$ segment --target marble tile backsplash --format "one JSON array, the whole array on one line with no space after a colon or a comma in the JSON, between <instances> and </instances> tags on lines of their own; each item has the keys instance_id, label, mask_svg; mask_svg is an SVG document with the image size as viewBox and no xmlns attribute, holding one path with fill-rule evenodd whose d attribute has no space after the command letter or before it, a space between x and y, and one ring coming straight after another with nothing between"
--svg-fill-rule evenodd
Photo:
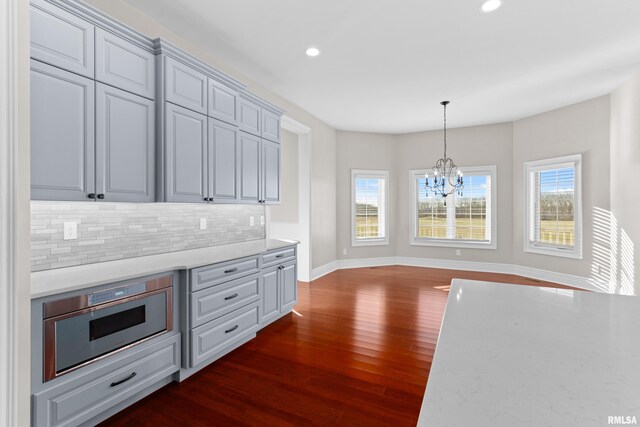
<instances>
[{"instance_id":1,"label":"marble tile backsplash","mask_svg":"<svg viewBox=\"0 0 640 427\"><path fill-rule=\"evenodd\" d=\"M38 271L156 254L219 245L265 238L265 227L260 224L260 216L265 214L264 205L210 205L161 203L157 204L57 202L33 201L31 205L31 271ZM77 240L64 240L63 229L65 222L77 222ZM200 218L206 218L206 230L200 230ZM250 216L254 216L255 225L250 227Z\"/></svg>"}]
</instances>

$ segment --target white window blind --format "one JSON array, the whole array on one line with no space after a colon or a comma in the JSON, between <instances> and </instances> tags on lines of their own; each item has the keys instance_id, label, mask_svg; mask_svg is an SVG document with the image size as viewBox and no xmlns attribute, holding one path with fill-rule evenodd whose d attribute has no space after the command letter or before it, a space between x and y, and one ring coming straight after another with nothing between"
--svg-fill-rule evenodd
<instances>
[{"instance_id":1,"label":"white window blind","mask_svg":"<svg viewBox=\"0 0 640 427\"><path fill-rule=\"evenodd\" d=\"M352 245L388 244L387 223L387 209L388 171L370 171L352 170Z\"/></svg>"},{"instance_id":2,"label":"white window blind","mask_svg":"<svg viewBox=\"0 0 640 427\"><path fill-rule=\"evenodd\" d=\"M495 166L461 168L464 173L464 188L461 196L455 193L448 196L446 206L442 197L425 188L426 180L424 170L412 171L413 201L413 209L412 219L413 225L412 244L422 245L495 248L494 214L493 209L495 205L495 195L492 189L492 185L495 181Z\"/></svg>"},{"instance_id":3,"label":"white window blind","mask_svg":"<svg viewBox=\"0 0 640 427\"><path fill-rule=\"evenodd\" d=\"M579 155L526 163L527 187L527 239L525 250L535 252L574 257L580 257L581 227L580 186L580 168L581 158Z\"/></svg>"}]
</instances>

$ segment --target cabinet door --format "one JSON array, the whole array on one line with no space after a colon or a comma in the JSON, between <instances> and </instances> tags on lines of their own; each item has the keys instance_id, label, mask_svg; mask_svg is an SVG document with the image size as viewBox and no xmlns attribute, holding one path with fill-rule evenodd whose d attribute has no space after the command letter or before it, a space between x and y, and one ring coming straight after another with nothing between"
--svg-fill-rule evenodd
<instances>
[{"instance_id":1,"label":"cabinet door","mask_svg":"<svg viewBox=\"0 0 640 427\"><path fill-rule=\"evenodd\" d=\"M165 57L165 100L203 114L207 114L207 77L194 69L169 57Z\"/></svg>"},{"instance_id":2,"label":"cabinet door","mask_svg":"<svg viewBox=\"0 0 640 427\"><path fill-rule=\"evenodd\" d=\"M95 192L94 123L94 82L84 77L32 60L31 65L31 198L35 200L72 200L89 201L88 194Z\"/></svg>"},{"instance_id":3,"label":"cabinet door","mask_svg":"<svg viewBox=\"0 0 640 427\"><path fill-rule=\"evenodd\" d=\"M165 202L204 202L208 196L207 181L207 117L189 110L169 103L165 103L166 110L165 115L165 154L166 158L165 171Z\"/></svg>"},{"instance_id":4,"label":"cabinet door","mask_svg":"<svg viewBox=\"0 0 640 427\"><path fill-rule=\"evenodd\" d=\"M262 124L261 137L276 142L280 142L280 116L269 111L262 108Z\"/></svg>"},{"instance_id":5,"label":"cabinet door","mask_svg":"<svg viewBox=\"0 0 640 427\"><path fill-rule=\"evenodd\" d=\"M94 26L88 22L45 1L39 0L32 3L30 10L30 53L31 57L47 63L90 78L94 78Z\"/></svg>"},{"instance_id":6,"label":"cabinet door","mask_svg":"<svg viewBox=\"0 0 640 427\"><path fill-rule=\"evenodd\" d=\"M153 101L97 82L96 87L96 192L104 195L104 201L133 202L154 202L155 110Z\"/></svg>"},{"instance_id":7,"label":"cabinet door","mask_svg":"<svg viewBox=\"0 0 640 427\"><path fill-rule=\"evenodd\" d=\"M260 294L261 298L260 303L260 322L262 326L277 318L280 313L280 296L279 273L279 267L275 267L268 270L264 270L260 283Z\"/></svg>"},{"instance_id":8,"label":"cabinet door","mask_svg":"<svg viewBox=\"0 0 640 427\"><path fill-rule=\"evenodd\" d=\"M237 198L237 166L238 162L237 147L238 132L236 127L211 118L209 118L209 130L208 134L209 142L209 197L213 198L215 202L235 202Z\"/></svg>"},{"instance_id":9,"label":"cabinet door","mask_svg":"<svg viewBox=\"0 0 640 427\"><path fill-rule=\"evenodd\" d=\"M279 203L280 199L280 145L266 140L262 140L261 145L262 149L261 158L262 165L261 172L262 193L261 197L264 202L274 204Z\"/></svg>"},{"instance_id":10,"label":"cabinet door","mask_svg":"<svg viewBox=\"0 0 640 427\"><path fill-rule=\"evenodd\" d=\"M246 202L258 202L260 198L260 138L247 134L243 132L239 132L240 158L240 195L239 200Z\"/></svg>"},{"instance_id":11,"label":"cabinet door","mask_svg":"<svg viewBox=\"0 0 640 427\"><path fill-rule=\"evenodd\" d=\"M257 105L250 101L240 97L238 100L238 113L239 129L257 136L261 136L261 108Z\"/></svg>"},{"instance_id":12,"label":"cabinet door","mask_svg":"<svg viewBox=\"0 0 640 427\"><path fill-rule=\"evenodd\" d=\"M282 291L282 299L281 312L291 310L297 301L297 284L296 263L288 263L283 265L283 267L280 271Z\"/></svg>"},{"instance_id":13,"label":"cabinet door","mask_svg":"<svg viewBox=\"0 0 640 427\"><path fill-rule=\"evenodd\" d=\"M155 55L119 37L97 27L95 32L96 42L96 67L95 76L96 80L151 99L155 97Z\"/></svg>"},{"instance_id":14,"label":"cabinet door","mask_svg":"<svg viewBox=\"0 0 640 427\"><path fill-rule=\"evenodd\" d=\"M208 92L208 115L217 119L233 124L238 124L237 116L238 108L237 109L238 92L209 77L208 82L209 87Z\"/></svg>"}]
</instances>

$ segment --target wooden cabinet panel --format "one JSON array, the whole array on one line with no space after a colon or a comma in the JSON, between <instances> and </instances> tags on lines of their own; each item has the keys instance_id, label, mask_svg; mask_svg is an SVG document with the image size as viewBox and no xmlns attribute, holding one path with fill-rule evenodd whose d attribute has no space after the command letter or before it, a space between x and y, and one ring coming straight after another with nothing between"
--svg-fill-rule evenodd
<instances>
[{"instance_id":1,"label":"wooden cabinet panel","mask_svg":"<svg viewBox=\"0 0 640 427\"><path fill-rule=\"evenodd\" d=\"M280 199L280 144L265 140L261 140L261 145L261 179L262 187L261 198L263 202L272 204L279 203Z\"/></svg>"},{"instance_id":2,"label":"wooden cabinet panel","mask_svg":"<svg viewBox=\"0 0 640 427\"><path fill-rule=\"evenodd\" d=\"M94 121L94 82L84 77L32 60L31 69L31 198L35 200L88 200L88 194L95 191L95 163L94 152L95 148Z\"/></svg>"},{"instance_id":3,"label":"wooden cabinet panel","mask_svg":"<svg viewBox=\"0 0 640 427\"><path fill-rule=\"evenodd\" d=\"M169 202L205 202L208 195L207 182L208 178L207 171L208 164L207 155L207 117L182 107L166 103L165 120L165 200Z\"/></svg>"},{"instance_id":4,"label":"wooden cabinet panel","mask_svg":"<svg viewBox=\"0 0 640 427\"><path fill-rule=\"evenodd\" d=\"M238 92L211 78L208 79L208 114L209 116L226 122L232 124L237 125L238 103Z\"/></svg>"},{"instance_id":5,"label":"wooden cabinet panel","mask_svg":"<svg viewBox=\"0 0 640 427\"><path fill-rule=\"evenodd\" d=\"M214 202L235 202L237 199L237 175L239 163L238 152L238 132L237 127L228 124L211 118L209 118L209 130L208 134L209 142L209 197L212 197Z\"/></svg>"},{"instance_id":6,"label":"wooden cabinet panel","mask_svg":"<svg viewBox=\"0 0 640 427\"><path fill-rule=\"evenodd\" d=\"M94 78L94 25L43 0L32 1L30 12L30 57L41 61L90 78Z\"/></svg>"},{"instance_id":7,"label":"wooden cabinet panel","mask_svg":"<svg viewBox=\"0 0 640 427\"><path fill-rule=\"evenodd\" d=\"M207 88L208 80L205 75L186 65L169 57L164 57L165 75L165 100L192 110L202 114L207 114Z\"/></svg>"},{"instance_id":8,"label":"wooden cabinet panel","mask_svg":"<svg viewBox=\"0 0 640 427\"><path fill-rule=\"evenodd\" d=\"M155 55L119 37L97 27L95 34L96 40L96 67L95 76L96 80L151 99L155 98Z\"/></svg>"},{"instance_id":9,"label":"wooden cabinet panel","mask_svg":"<svg viewBox=\"0 0 640 427\"><path fill-rule=\"evenodd\" d=\"M257 203L260 199L260 194L261 190L260 185L261 180L260 171L260 153L261 147L260 142L260 138L240 131L239 135L240 163L240 180L239 184L240 188L239 195L240 200L246 202L253 202Z\"/></svg>"},{"instance_id":10,"label":"wooden cabinet panel","mask_svg":"<svg viewBox=\"0 0 640 427\"><path fill-rule=\"evenodd\" d=\"M96 192L105 195L104 201L137 202L154 202L155 142L155 105L153 101L103 84L97 83L96 91Z\"/></svg>"}]
</instances>

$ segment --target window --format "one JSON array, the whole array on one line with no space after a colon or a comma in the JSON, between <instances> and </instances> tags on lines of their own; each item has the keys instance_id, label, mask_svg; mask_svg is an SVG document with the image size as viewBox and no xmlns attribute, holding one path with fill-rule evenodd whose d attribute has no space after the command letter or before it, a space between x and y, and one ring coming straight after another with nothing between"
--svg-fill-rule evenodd
<instances>
[{"instance_id":1,"label":"window","mask_svg":"<svg viewBox=\"0 0 640 427\"><path fill-rule=\"evenodd\" d=\"M389 175L388 171L356 170L352 170L352 246L375 245L389 245L388 228L387 201L388 179Z\"/></svg>"},{"instance_id":2,"label":"window","mask_svg":"<svg viewBox=\"0 0 640 427\"><path fill-rule=\"evenodd\" d=\"M425 174L428 170L417 170L411 171L411 184L413 192L411 212L412 229L411 244L416 245L462 247L496 249L496 217L495 213L496 199L495 193L492 189L496 182L496 166L483 166L460 168L464 173L464 188L461 195L455 194L448 195L446 207L443 196L435 196L431 190L427 191L425 187L426 181Z\"/></svg>"},{"instance_id":3,"label":"window","mask_svg":"<svg viewBox=\"0 0 640 427\"><path fill-rule=\"evenodd\" d=\"M559 158L529 162L525 163L526 183L526 210L525 251L531 252L582 259L581 246L581 154Z\"/></svg>"}]
</instances>

